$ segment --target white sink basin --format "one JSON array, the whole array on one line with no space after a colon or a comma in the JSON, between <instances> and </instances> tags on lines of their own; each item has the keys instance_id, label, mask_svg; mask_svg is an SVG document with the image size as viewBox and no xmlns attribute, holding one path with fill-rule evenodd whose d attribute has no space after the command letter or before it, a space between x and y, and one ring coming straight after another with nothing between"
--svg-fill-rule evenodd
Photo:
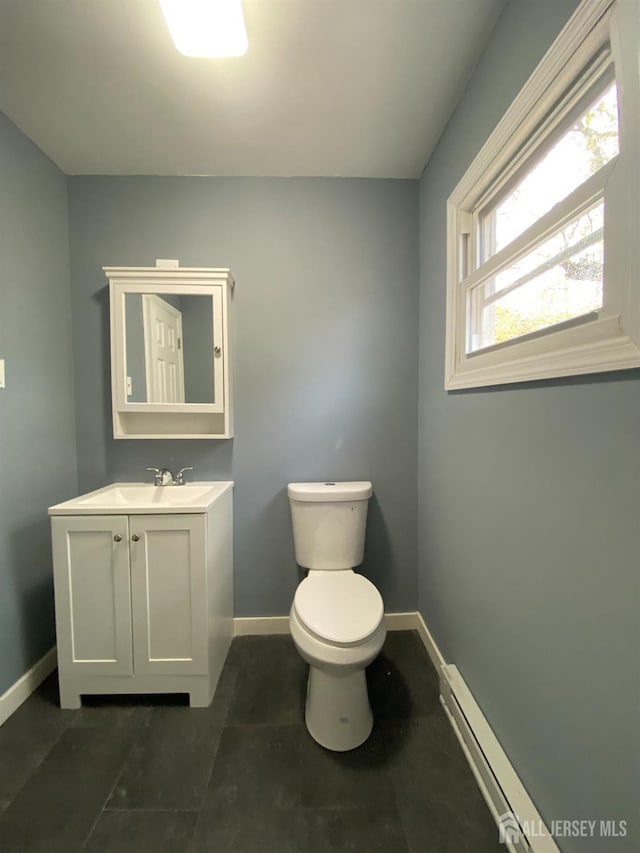
<instances>
[{"instance_id":1,"label":"white sink basin","mask_svg":"<svg viewBox=\"0 0 640 853\"><path fill-rule=\"evenodd\" d=\"M209 506L221 495L234 485L229 481L188 483L182 486L157 486L141 483L119 483L110 485L49 508L49 515L120 514L198 513L206 512Z\"/></svg>"}]
</instances>

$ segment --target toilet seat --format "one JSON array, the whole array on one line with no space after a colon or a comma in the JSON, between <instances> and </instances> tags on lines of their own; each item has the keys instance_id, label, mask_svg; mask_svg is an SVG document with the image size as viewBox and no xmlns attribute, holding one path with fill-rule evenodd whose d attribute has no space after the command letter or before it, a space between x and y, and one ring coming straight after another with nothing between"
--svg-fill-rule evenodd
<instances>
[{"instance_id":1,"label":"toilet seat","mask_svg":"<svg viewBox=\"0 0 640 853\"><path fill-rule=\"evenodd\" d=\"M379 592L369 580L351 570L312 572L297 588L293 604L293 608L298 619L304 628L321 641L339 646L352 646L366 641L379 627L383 618L383 603Z\"/></svg>"}]
</instances>

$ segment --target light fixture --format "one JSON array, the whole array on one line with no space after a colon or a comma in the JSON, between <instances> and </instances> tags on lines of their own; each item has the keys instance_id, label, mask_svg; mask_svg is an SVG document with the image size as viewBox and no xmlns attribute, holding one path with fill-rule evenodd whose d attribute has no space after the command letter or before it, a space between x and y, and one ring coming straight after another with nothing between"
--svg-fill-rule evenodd
<instances>
[{"instance_id":1,"label":"light fixture","mask_svg":"<svg viewBox=\"0 0 640 853\"><path fill-rule=\"evenodd\" d=\"M185 56L210 58L240 56L247 52L248 44L241 0L159 0L160 5L176 49Z\"/></svg>"}]
</instances>

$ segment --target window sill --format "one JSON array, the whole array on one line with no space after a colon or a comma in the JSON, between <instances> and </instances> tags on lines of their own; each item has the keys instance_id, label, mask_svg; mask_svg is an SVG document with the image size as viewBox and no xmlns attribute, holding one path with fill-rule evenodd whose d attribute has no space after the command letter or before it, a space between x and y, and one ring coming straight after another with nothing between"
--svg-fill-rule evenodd
<instances>
[{"instance_id":1,"label":"window sill","mask_svg":"<svg viewBox=\"0 0 640 853\"><path fill-rule=\"evenodd\" d=\"M505 357L506 347L499 347L487 352L480 351L460 357L446 375L444 390L451 390L489 386L627 369L640 366L640 348L621 330L619 317L599 318L590 323L546 335L542 338L514 343L508 347L508 361Z\"/></svg>"}]
</instances>

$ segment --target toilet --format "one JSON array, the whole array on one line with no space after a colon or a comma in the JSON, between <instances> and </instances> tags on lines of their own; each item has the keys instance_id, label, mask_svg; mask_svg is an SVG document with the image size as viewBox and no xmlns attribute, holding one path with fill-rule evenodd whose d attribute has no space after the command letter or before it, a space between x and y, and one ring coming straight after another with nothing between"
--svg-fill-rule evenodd
<instances>
[{"instance_id":1,"label":"toilet","mask_svg":"<svg viewBox=\"0 0 640 853\"><path fill-rule=\"evenodd\" d=\"M292 483L288 485L296 559L299 565L308 570L307 576L297 587L289 618L292 638L300 654L310 666L305 711L307 729L313 738L325 748L336 751L345 751L359 747L368 737L374 725L368 697L365 670L381 650L386 634L383 618L383 601L376 587L353 569L363 561L368 502L372 494L371 482L331 482L327 483Z\"/></svg>"}]
</instances>

